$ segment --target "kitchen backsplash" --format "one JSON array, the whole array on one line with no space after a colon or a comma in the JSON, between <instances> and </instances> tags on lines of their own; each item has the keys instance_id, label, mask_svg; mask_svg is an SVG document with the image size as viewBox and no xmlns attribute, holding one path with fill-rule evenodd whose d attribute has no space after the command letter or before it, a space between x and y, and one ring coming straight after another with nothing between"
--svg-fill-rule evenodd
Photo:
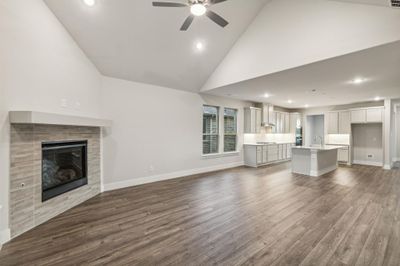
<instances>
[{"instance_id":1,"label":"kitchen backsplash","mask_svg":"<svg viewBox=\"0 0 400 266\"><path fill-rule=\"evenodd\" d=\"M248 143L265 142L295 142L295 135L293 134L244 134L244 143Z\"/></svg>"},{"instance_id":2,"label":"kitchen backsplash","mask_svg":"<svg viewBox=\"0 0 400 266\"><path fill-rule=\"evenodd\" d=\"M327 144L335 144L350 145L350 135L348 134L328 134L326 141Z\"/></svg>"}]
</instances>

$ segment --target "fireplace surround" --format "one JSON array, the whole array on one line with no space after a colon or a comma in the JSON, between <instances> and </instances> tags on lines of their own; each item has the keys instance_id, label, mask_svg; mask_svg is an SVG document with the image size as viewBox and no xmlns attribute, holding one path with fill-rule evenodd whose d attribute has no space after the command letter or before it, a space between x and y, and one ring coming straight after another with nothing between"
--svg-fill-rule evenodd
<instances>
[{"instance_id":1,"label":"fireplace surround","mask_svg":"<svg viewBox=\"0 0 400 266\"><path fill-rule=\"evenodd\" d=\"M100 193L101 158L100 153L100 127L74 126L35 124L11 124L10 145L10 225L11 237L13 238L39 225L69 209L87 200ZM43 184L43 160L47 156L48 161L53 155L53 162L46 162L46 167L52 167L51 173L59 180ZM52 147L68 153L60 155L50 152ZM57 195L53 194L54 189L62 188ZM75 147L66 147L73 143ZM43 193L53 190L50 194ZM57 162L60 166L54 166ZM50 174L44 178L50 178ZM71 168L71 164L76 165Z\"/></svg>"}]
</instances>

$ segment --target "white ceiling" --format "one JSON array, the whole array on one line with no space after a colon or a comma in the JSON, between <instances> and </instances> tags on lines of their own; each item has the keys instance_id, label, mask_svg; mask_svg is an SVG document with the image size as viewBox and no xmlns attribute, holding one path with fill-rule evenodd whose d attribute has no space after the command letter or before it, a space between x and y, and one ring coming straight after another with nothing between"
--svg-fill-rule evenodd
<instances>
[{"instance_id":1,"label":"white ceiling","mask_svg":"<svg viewBox=\"0 0 400 266\"><path fill-rule=\"evenodd\" d=\"M66 28L102 74L123 79L190 91L198 91L219 64L236 41L262 8L269 0L253 0L249 1L239 0L232 0L213 6L212 9L230 22L224 30L205 17L196 18L188 32L182 32L178 30L189 13L188 8L153 8L150 0L97 0L97 4L93 7L86 7L81 0L45 0L45 2ZM206 49L201 53L195 50L196 41L202 41ZM187 2L183 0L177 0L174 2Z\"/></svg>"},{"instance_id":2,"label":"white ceiling","mask_svg":"<svg viewBox=\"0 0 400 266\"><path fill-rule=\"evenodd\" d=\"M373 100L378 96L384 98L400 98L400 41L392 43L354 53L322 61L242 82L215 89L207 92L211 94L259 102L268 102L272 104L289 108L302 108L307 104L311 107L347 104ZM349 82L357 77L366 78L366 83L356 85ZM267 92L271 96L267 99L263 97ZM292 104L288 103L288 99L293 100ZM312 92L315 88L316 92Z\"/></svg>"}]
</instances>

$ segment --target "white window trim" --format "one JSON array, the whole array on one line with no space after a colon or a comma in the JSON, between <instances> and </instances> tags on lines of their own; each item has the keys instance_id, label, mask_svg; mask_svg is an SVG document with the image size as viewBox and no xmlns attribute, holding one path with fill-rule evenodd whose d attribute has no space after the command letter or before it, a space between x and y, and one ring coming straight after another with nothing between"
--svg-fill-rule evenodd
<instances>
[{"instance_id":1,"label":"white window trim","mask_svg":"<svg viewBox=\"0 0 400 266\"><path fill-rule=\"evenodd\" d=\"M204 106L209 106L218 107L218 153L215 153L205 154L201 151L201 155L203 159L219 158L223 157L236 156L240 154L240 150L238 149L239 143L239 109L237 108L217 105L207 104L203 104L202 106L202 110ZM231 109L236 110L236 124L237 122L236 129L236 150L234 151L224 152L224 139L225 135L224 128L224 113L225 109ZM203 118L203 110L202 113L202 120ZM203 150L203 146L200 149ZM203 133L202 136L204 135Z\"/></svg>"}]
</instances>

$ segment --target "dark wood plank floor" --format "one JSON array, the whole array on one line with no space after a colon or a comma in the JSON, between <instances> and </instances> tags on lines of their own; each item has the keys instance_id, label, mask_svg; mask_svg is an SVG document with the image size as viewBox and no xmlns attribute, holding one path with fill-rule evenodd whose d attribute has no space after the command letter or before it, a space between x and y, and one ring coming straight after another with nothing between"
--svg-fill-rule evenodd
<instances>
[{"instance_id":1,"label":"dark wood plank floor","mask_svg":"<svg viewBox=\"0 0 400 266\"><path fill-rule=\"evenodd\" d=\"M362 166L342 167L334 172L318 178L291 174L288 163L260 169L240 168L203 175L183 178L104 193L28 232L5 245L0 253L0 265L217 265L400 265L400 170L385 171L380 168Z\"/></svg>"}]
</instances>

